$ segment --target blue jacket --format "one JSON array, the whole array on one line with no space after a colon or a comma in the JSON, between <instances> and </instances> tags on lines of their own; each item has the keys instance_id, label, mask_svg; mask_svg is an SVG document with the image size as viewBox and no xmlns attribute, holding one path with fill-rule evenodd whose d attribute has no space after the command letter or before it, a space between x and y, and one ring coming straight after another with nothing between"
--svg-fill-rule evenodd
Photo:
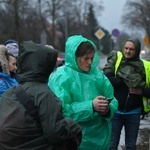
<instances>
[{"instance_id":1,"label":"blue jacket","mask_svg":"<svg viewBox=\"0 0 150 150\"><path fill-rule=\"evenodd\" d=\"M17 85L18 85L18 83L15 78L14 78L7 74L0 72L0 98L1 96L6 90L12 86Z\"/></svg>"}]
</instances>

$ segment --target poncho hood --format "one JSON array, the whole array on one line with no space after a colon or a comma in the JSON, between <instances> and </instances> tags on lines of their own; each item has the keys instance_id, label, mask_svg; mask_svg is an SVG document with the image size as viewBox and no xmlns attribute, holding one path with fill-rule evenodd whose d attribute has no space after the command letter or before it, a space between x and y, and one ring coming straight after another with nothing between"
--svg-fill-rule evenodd
<instances>
[{"instance_id":1,"label":"poncho hood","mask_svg":"<svg viewBox=\"0 0 150 150\"><path fill-rule=\"evenodd\" d=\"M40 45L42 44L37 44L32 41L23 41L20 45L18 58L17 63L17 70L19 82L47 82L48 78L50 74L53 70L56 64L56 62L58 54L57 50L44 46ZM45 52L43 54L43 51L47 51Z\"/></svg>"},{"instance_id":2,"label":"poncho hood","mask_svg":"<svg viewBox=\"0 0 150 150\"><path fill-rule=\"evenodd\" d=\"M65 51L67 55L66 54L65 61L65 65L70 67L71 68L80 72L82 72L82 70L80 70L76 62L75 54L77 50L77 49L82 42L88 42L92 44L95 50L95 52L92 65L90 71L90 72L97 67L99 59L97 52L96 46L95 45L92 41L87 39L80 35L76 35L69 37L67 40L65 47Z\"/></svg>"}]
</instances>

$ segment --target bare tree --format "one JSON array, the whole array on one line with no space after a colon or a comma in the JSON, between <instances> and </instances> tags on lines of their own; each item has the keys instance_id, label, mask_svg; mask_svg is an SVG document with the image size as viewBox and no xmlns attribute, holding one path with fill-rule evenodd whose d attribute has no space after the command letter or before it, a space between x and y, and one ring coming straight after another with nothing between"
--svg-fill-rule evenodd
<instances>
[{"instance_id":1,"label":"bare tree","mask_svg":"<svg viewBox=\"0 0 150 150\"><path fill-rule=\"evenodd\" d=\"M119 38L117 38L117 41L119 50L121 50L123 42L131 37L126 33L122 31L120 34Z\"/></svg>"},{"instance_id":2,"label":"bare tree","mask_svg":"<svg viewBox=\"0 0 150 150\"><path fill-rule=\"evenodd\" d=\"M25 0L0 0L0 29L1 27L0 34L1 34L0 41L4 42L3 41L9 38L13 38L19 41L26 40L32 40L36 42L40 42L40 36L43 30L46 30L47 40L48 41L55 47L57 48L63 47L64 50L64 45L65 41L70 35L77 34L82 34L87 33L85 26L88 26L87 16L89 15L89 7L92 2L93 6L93 10L99 12L103 9L98 10L98 6L101 6L101 3L96 4L96 0L91 1L89 0L78 0L74 1L70 0L29 0L31 1ZM91 29L95 27L89 25ZM95 18L97 19L97 15Z\"/></svg>"},{"instance_id":3,"label":"bare tree","mask_svg":"<svg viewBox=\"0 0 150 150\"><path fill-rule=\"evenodd\" d=\"M122 22L130 28L134 29L134 28L142 30L144 30L145 34L149 37L150 40L150 0L129 0L131 1L127 1L126 5L125 9L126 7L125 14L123 16Z\"/></svg>"},{"instance_id":4,"label":"bare tree","mask_svg":"<svg viewBox=\"0 0 150 150\"><path fill-rule=\"evenodd\" d=\"M0 11L4 13L1 14L1 20L3 20L4 26L3 26L5 30L7 30L6 26L10 28L11 29L7 31L10 31L11 35L11 37L17 40L19 40L20 36L21 33L19 32L20 26L20 18L22 11L23 7L26 7L28 2L29 1L21 0L23 1L19 0L1 0L0 3L1 3L0 10Z\"/></svg>"}]
</instances>

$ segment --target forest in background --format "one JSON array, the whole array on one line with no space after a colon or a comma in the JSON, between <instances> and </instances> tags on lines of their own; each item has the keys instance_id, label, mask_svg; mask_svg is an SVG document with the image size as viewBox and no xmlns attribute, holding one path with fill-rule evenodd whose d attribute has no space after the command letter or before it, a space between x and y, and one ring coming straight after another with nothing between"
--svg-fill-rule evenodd
<instances>
[{"instance_id":1,"label":"forest in background","mask_svg":"<svg viewBox=\"0 0 150 150\"><path fill-rule=\"evenodd\" d=\"M2 44L8 39L14 39L20 42L26 40L31 40L37 43L41 43L51 45L60 51L64 51L65 42L68 36L76 34L80 34L90 39L98 46L99 50L105 54L107 54L113 49L115 44L112 35L105 28L100 25L101 23L98 19L101 15L104 9L105 9L100 1L92 0L94 1L86 0L75 0L77 1L69 0L14 0L0 0L0 35L0 43ZM125 5L124 13L122 17L122 24L128 27L132 30L143 31L148 37L150 39L150 0L129 0ZM121 43L126 39L131 36L138 36L138 34L132 35L128 35L127 31L121 31L119 36L115 42L117 43L117 48L120 48ZM99 48L99 41L95 35L95 33L99 28L102 29L105 34L105 36L101 39L100 44L101 45Z\"/></svg>"}]
</instances>

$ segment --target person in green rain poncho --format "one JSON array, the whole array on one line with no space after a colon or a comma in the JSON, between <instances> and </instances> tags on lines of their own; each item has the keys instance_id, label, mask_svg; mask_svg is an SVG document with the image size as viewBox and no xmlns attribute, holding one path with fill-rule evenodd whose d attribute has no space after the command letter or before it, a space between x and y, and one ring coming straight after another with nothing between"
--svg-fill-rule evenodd
<instances>
[{"instance_id":1,"label":"person in green rain poncho","mask_svg":"<svg viewBox=\"0 0 150 150\"><path fill-rule=\"evenodd\" d=\"M65 65L57 68L57 70L52 73L49 78L48 85L50 88L62 101L63 112L65 116L73 118L76 121L82 126L82 141L79 150L107 150L109 146L110 140L111 128L111 124L110 120L113 116L118 107L118 103L114 96L113 88L110 82L100 69L97 67L99 59L97 52L96 47L92 41L80 35L75 35L69 37L66 42L66 46L65 51L66 55L65 60ZM107 99L109 98L113 99L110 101Z\"/></svg>"}]
</instances>

